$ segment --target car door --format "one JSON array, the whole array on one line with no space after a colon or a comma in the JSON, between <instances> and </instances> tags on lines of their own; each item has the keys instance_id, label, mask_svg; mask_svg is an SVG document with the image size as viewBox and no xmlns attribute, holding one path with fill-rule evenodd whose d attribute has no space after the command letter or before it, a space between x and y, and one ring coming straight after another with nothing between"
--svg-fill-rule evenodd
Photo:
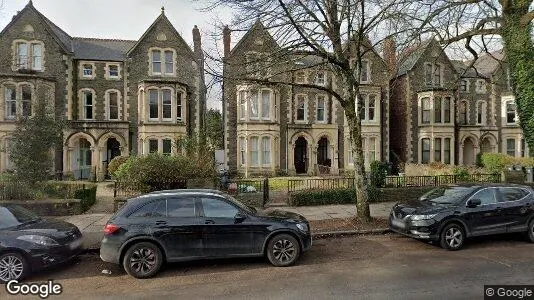
<instances>
[{"instance_id":1,"label":"car door","mask_svg":"<svg viewBox=\"0 0 534 300\"><path fill-rule=\"evenodd\" d=\"M498 192L499 196L498 201L499 208L502 210L503 218L506 223L507 232L515 232L527 230L528 222L531 211L532 202L531 202L530 191L524 188L516 187L499 187Z\"/></svg>"},{"instance_id":2,"label":"car door","mask_svg":"<svg viewBox=\"0 0 534 300\"><path fill-rule=\"evenodd\" d=\"M171 259L175 260L186 258L199 257L203 256L203 229L200 223L200 213L196 198L191 195L180 195L178 196L171 196L167 197L167 214L166 225L170 230L170 234L165 237L165 242L168 249L168 255Z\"/></svg>"},{"instance_id":3,"label":"car door","mask_svg":"<svg viewBox=\"0 0 534 300\"><path fill-rule=\"evenodd\" d=\"M496 188L491 187L487 188L483 188L470 197L468 201L472 199L477 199L481 200L481 204L478 206L473 208L467 207L467 201L466 204L466 220L471 230L471 235L483 235L503 233L506 232L506 223L505 223L502 215L502 211L498 209L496 190Z\"/></svg>"},{"instance_id":4,"label":"car door","mask_svg":"<svg viewBox=\"0 0 534 300\"><path fill-rule=\"evenodd\" d=\"M240 222L236 222L236 215L243 214L238 208L221 197L211 196L200 196L200 201L202 209L201 214L202 215L201 222L203 226L204 242L204 252L207 257L221 257L237 255L247 255L252 253L253 247L253 229L245 219Z\"/></svg>"},{"instance_id":5,"label":"car door","mask_svg":"<svg viewBox=\"0 0 534 300\"><path fill-rule=\"evenodd\" d=\"M153 237L159 240L165 237L169 233L169 229L166 225L166 198L154 198L139 207L128 216L129 226L136 228L130 231L136 233Z\"/></svg>"}]
</instances>

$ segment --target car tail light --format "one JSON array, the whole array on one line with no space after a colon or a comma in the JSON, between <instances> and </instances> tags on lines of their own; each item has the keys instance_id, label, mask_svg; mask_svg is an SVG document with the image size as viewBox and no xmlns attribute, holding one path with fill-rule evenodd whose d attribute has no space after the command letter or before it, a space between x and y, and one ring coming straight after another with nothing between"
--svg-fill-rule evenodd
<instances>
[{"instance_id":1,"label":"car tail light","mask_svg":"<svg viewBox=\"0 0 534 300\"><path fill-rule=\"evenodd\" d=\"M111 224L109 223L105 225L103 230L106 235L115 233L117 231L121 228L120 227L114 224Z\"/></svg>"}]
</instances>

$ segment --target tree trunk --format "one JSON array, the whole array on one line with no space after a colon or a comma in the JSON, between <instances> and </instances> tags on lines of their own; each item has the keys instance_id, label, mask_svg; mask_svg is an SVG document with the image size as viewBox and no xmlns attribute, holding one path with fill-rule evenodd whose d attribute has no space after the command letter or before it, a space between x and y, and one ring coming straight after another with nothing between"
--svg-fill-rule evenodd
<instances>
[{"instance_id":1,"label":"tree trunk","mask_svg":"<svg viewBox=\"0 0 534 300\"><path fill-rule=\"evenodd\" d=\"M366 222L370 222L371 220L369 205L368 201L367 184L365 172L365 164L362 147L362 138L361 125L354 109L354 107L345 109L349 130L350 138L352 142L352 146L351 150L353 155L354 168L355 174L355 185L357 201L357 215L360 220Z\"/></svg>"},{"instance_id":2,"label":"tree trunk","mask_svg":"<svg viewBox=\"0 0 534 300\"><path fill-rule=\"evenodd\" d=\"M532 26L530 21L527 25L521 24L521 18L528 13L530 1L519 1L516 3L509 2L508 5L504 5L502 15L503 19L501 33L503 39L506 58L509 65L511 80L511 85L516 98L517 110L522 130L529 148L534 150L534 82L532 81L534 77L534 47L531 32Z\"/></svg>"}]
</instances>

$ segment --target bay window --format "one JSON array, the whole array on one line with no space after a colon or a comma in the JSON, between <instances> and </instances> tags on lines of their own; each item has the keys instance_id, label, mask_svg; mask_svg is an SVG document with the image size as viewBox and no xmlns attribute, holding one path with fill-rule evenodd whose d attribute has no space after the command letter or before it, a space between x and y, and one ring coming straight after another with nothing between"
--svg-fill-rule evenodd
<instances>
[{"instance_id":1,"label":"bay window","mask_svg":"<svg viewBox=\"0 0 534 300\"><path fill-rule=\"evenodd\" d=\"M172 116L172 95L171 90L167 89L163 89L162 92L162 118L165 120L170 120Z\"/></svg>"},{"instance_id":2,"label":"bay window","mask_svg":"<svg viewBox=\"0 0 534 300\"><path fill-rule=\"evenodd\" d=\"M428 138L424 138L422 139L421 140L421 147L422 151L421 152L422 154L421 159L421 163L424 164L428 164L430 161L430 139Z\"/></svg>"},{"instance_id":3,"label":"bay window","mask_svg":"<svg viewBox=\"0 0 534 300\"><path fill-rule=\"evenodd\" d=\"M441 138L435 138L434 141L434 162L441 162L441 149L442 151L441 142Z\"/></svg>"},{"instance_id":4,"label":"bay window","mask_svg":"<svg viewBox=\"0 0 534 300\"><path fill-rule=\"evenodd\" d=\"M32 112L32 96L31 87L28 85L21 85L21 106L22 110L21 114L24 118L25 117L31 116Z\"/></svg>"},{"instance_id":5,"label":"bay window","mask_svg":"<svg viewBox=\"0 0 534 300\"><path fill-rule=\"evenodd\" d=\"M170 139L163 139L162 144L162 151L164 155L171 155L172 151L172 140Z\"/></svg>"},{"instance_id":6,"label":"bay window","mask_svg":"<svg viewBox=\"0 0 534 300\"><path fill-rule=\"evenodd\" d=\"M263 137L262 140L262 164L265 165L270 165L271 163L271 138L269 137Z\"/></svg>"},{"instance_id":7,"label":"bay window","mask_svg":"<svg viewBox=\"0 0 534 300\"><path fill-rule=\"evenodd\" d=\"M17 105L16 86L14 85L5 85L4 93L5 95L5 110L6 116L5 114L6 119L14 119L16 116L17 110L16 112Z\"/></svg>"},{"instance_id":8,"label":"bay window","mask_svg":"<svg viewBox=\"0 0 534 300\"><path fill-rule=\"evenodd\" d=\"M13 42L16 43L16 52L15 57L16 69L20 70L29 69L29 70L42 71L43 55L43 46L42 42L36 41L31 41L17 40Z\"/></svg>"},{"instance_id":9,"label":"bay window","mask_svg":"<svg viewBox=\"0 0 534 300\"><path fill-rule=\"evenodd\" d=\"M177 94L176 101L176 117L178 121L182 121L183 119L183 94L182 92L178 92Z\"/></svg>"},{"instance_id":10,"label":"bay window","mask_svg":"<svg viewBox=\"0 0 534 300\"><path fill-rule=\"evenodd\" d=\"M271 98L271 91L267 90L263 90L261 91L262 107L262 119L270 119Z\"/></svg>"},{"instance_id":11,"label":"bay window","mask_svg":"<svg viewBox=\"0 0 534 300\"><path fill-rule=\"evenodd\" d=\"M158 94L158 90L150 89L148 93L149 99L149 119L158 119L159 117L159 107Z\"/></svg>"},{"instance_id":12,"label":"bay window","mask_svg":"<svg viewBox=\"0 0 534 300\"><path fill-rule=\"evenodd\" d=\"M431 105L430 98L426 97L421 99L422 107L421 123L424 124L430 124L431 114Z\"/></svg>"},{"instance_id":13,"label":"bay window","mask_svg":"<svg viewBox=\"0 0 534 300\"><path fill-rule=\"evenodd\" d=\"M239 138L240 150L240 165L243 166L246 164L246 138L242 137Z\"/></svg>"},{"instance_id":14,"label":"bay window","mask_svg":"<svg viewBox=\"0 0 534 300\"><path fill-rule=\"evenodd\" d=\"M251 152L251 165L254 166L258 166L259 164L259 141L258 137L251 137L250 141L251 149L250 154Z\"/></svg>"}]
</instances>

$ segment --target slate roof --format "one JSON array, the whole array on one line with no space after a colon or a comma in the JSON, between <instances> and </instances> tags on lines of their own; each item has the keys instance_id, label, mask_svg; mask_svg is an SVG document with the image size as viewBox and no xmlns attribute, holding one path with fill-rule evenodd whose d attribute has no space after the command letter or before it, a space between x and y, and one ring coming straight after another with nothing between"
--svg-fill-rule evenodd
<instances>
[{"instance_id":1,"label":"slate roof","mask_svg":"<svg viewBox=\"0 0 534 300\"><path fill-rule=\"evenodd\" d=\"M405 54L405 56L400 59L399 65L397 73L397 76L401 76L405 74L412 69L419 60L424 53L430 43L431 43L432 39L428 39L415 47L407 50L409 53Z\"/></svg>"},{"instance_id":2,"label":"slate roof","mask_svg":"<svg viewBox=\"0 0 534 300\"><path fill-rule=\"evenodd\" d=\"M456 71L461 77L465 77L472 78L479 77L485 74L480 74L476 69L472 67L468 68L470 66L471 62L467 61L466 62L459 60L450 60L453 65Z\"/></svg>"},{"instance_id":3,"label":"slate roof","mask_svg":"<svg viewBox=\"0 0 534 300\"><path fill-rule=\"evenodd\" d=\"M72 41L75 59L95 60L118 61L123 61L126 53L135 45L137 41L131 40L103 39L86 38L74 37Z\"/></svg>"},{"instance_id":4,"label":"slate roof","mask_svg":"<svg viewBox=\"0 0 534 300\"><path fill-rule=\"evenodd\" d=\"M71 52L73 51L72 44L72 37L51 21L45 16L36 9L34 8L35 10L41 17L44 21L50 28L52 32L56 37L59 41L59 42L63 47ZM29 4L31 5L31 1Z\"/></svg>"}]
</instances>

